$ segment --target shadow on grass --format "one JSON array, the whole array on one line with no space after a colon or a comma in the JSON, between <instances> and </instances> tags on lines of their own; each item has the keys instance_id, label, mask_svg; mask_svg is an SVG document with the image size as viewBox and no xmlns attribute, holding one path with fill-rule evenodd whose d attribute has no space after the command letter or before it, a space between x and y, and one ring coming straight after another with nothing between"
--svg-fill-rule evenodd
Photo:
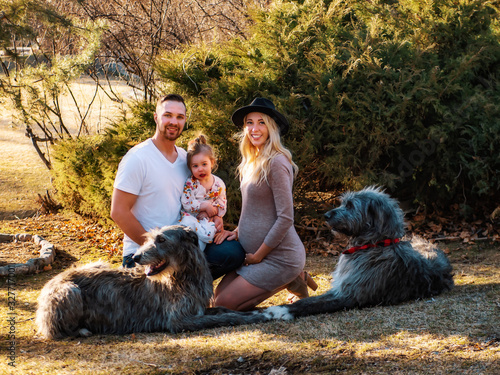
<instances>
[{"instance_id":1,"label":"shadow on grass","mask_svg":"<svg viewBox=\"0 0 500 375\"><path fill-rule=\"evenodd\" d=\"M178 335L156 333L152 334L94 336L86 339L81 338L56 341L21 339L18 344L24 353L18 358L19 362L33 362L32 368L36 368L38 358L43 358L46 366L54 371L78 367L80 371L98 370L117 371L126 374L138 373L159 374L225 374L229 373L248 374L270 374L272 370L287 369L275 374L333 373L339 371L352 374L365 372L374 373L387 373L392 370L421 374L435 373L437 368L444 373L473 373L494 374L495 360L472 358L466 352L482 350L474 340L464 341L460 345L446 344L438 349L427 348L421 349L412 347L413 335L407 334L402 344L389 343L387 336L398 334L387 332L385 336L364 341L351 339L344 336L303 340L276 333L279 328L264 324L232 328L228 328ZM228 336L240 334L250 328L250 336L257 336L255 346L244 343L234 347ZM363 347L371 344L369 350ZM428 336L423 332L418 335ZM442 340L435 337L431 340Z\"/></svg>"},{"instance_id":2,"label":"shadow on grass","mask_svg":"<svg viewBox=\"0 0 500 375\"><path fill-rule=\"evenodd\" d=\"M340 371L344 373L387 373L394 370L419 374L434 373L437 368L444 373L475 373L494 374L494 360L488 360L493 355L492 346L498 347L499 333L494 329L498 316L493 307L500 288L496 282L477 285L459 285L452 291L428 300L411 301L400 305L368 308L301 318L291 322L272 322L234 327L227 327L180 334L144 333L121 335L96 335L89 338L69 338L57 341L44 340L32 335L20 334L16 341L20 352L17 360L20 368L26 371L42 368L49 372L78 370L86 373L108 371L126 374L181 374L225 374L229 373L248 374L268 374L273 370L286 369L286 374L329 373ZM26 311L25 317L31 327L26 331L34 333L34 304L31 308L18 307ZM20 284L31 285L32 276L20 280ZM485 359L480 353L484 350L492 351ZM48 280L52 275L47 275L37 278ZM7 303L2 299L3 307ZM41 283L34 288L41 288Z\"/></svg>"},{"instance_id":3,"label":"shadow on grass","mask_svg":"<svg viewBox=\"0 0 500 375\"><path fill-rule=\"evenodd\" d=\"M56 247L56 256L53 263L53 267L54 271L56 271L54 275L63 271L70 266L76 263L79 259L66 250L63 250L58 247L57 249Z\"/></svg>"},{"instance_id":4,"label":"shadow on grass","mask_svg":"<svg viewBox=\"0 0 500 375\"><path fill-rule=\"evenodd\" d=\"M47 341L28 333L20 333L16 341L20 352L17 359L22 371L34 371L40 368L49 373L72 371L135 374L141 373L204 374L269 374L272 370L285 369L287 374L368 373L410 373L423 374L440 372L445 373L495 373L495 351L499 344L498 317L498 298L500 286L494 274L498 272L498 266L485 268L480 264L465 264L462 269L473 279L458 277L459 284L452 291L424 300L411 301L395 306L381 306L306 317L290 322L272 322L234 327L226 327L182 334L142 333L123 335L98 335L88 338L70 338L59 341ZM45 282L63 270L55 269L47 273L19 278L19 287L30 287L36 295ZM33 318L36 304L27 307L19 306L25 313L26 332L34 332ZM0 299L2 306L6 307L7 299ZM71 262L78 260L66 253ZM310 271L318 271L314 266Z\"/></svg>"}]
</instances>

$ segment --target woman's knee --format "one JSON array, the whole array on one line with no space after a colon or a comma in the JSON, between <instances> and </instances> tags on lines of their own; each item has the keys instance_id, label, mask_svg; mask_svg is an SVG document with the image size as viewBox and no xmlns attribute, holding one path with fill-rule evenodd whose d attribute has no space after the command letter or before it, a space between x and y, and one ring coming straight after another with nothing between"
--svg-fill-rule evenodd
<instances>
[{"instance_id":1,"label":"woman's knee","mask_svg":"<svg viewBox=\"0 0 500 375\"><path fill-rule=\"evenodd\" d=\"M239 310L241 305L245 303L249 298L253 297L253 292L250 285L240 276L235 273L231 273L224 279L220 282L224 285L215 292L214 306L224 307L233 310Z\"/></svg>"},{"instance_id":2,"label":"woman's knee","mask_svg":"<svg viewBox=\"0 0 500 375\"><path fill-rule=\"evenodd\" d=\"M215 307L224 307L233 310L237 310L239 305L239 302L235 301L235 299L230 297L225 293L223 293L215 297L214 304Z\"/></svg>"}]
</instances>

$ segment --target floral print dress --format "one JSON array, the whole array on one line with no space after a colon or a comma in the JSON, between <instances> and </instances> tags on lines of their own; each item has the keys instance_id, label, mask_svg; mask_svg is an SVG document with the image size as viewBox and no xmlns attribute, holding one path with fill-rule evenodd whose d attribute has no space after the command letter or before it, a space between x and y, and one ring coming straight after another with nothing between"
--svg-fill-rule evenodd
<instances>
[{"instance_id":1,"label":"floral print dress","mask_svg":"<svg viewBox=\"0 0 500 375\"><path fill-rule=\"evenodd\" d=\"M207 243L211 243L216 233L215 224L207 219L198 220L197 216L200 212L200 206L203 201L211 201L212 205L218 209L217 216L222 217L225 215L227 206L226 189L224 182L218 177L213 174L214 180L211 188L207 191L199 181L193 177L188 178L184 186L183 193L181 199L182 207L180 224L190 227L195 230L198 236L200 247L203 251Z\"/></svg>"}]
</instances>

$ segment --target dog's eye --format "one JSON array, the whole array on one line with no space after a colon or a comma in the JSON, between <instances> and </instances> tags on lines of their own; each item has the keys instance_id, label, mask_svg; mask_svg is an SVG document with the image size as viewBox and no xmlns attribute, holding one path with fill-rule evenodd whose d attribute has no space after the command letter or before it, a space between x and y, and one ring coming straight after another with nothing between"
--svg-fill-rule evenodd
<instances>
[{"instance_id":1,"label":"dog's eye","mask_svg":"<svg viewBox=\"0 0 500 375\"><path fill-rule=\"evenodd\" d=\"M354 207L353 203L351 201L347 201L345 205L346 208L350 210L351 209Z\"/></svg>"},{"instance_id":2,"label":"dog's eye","mask_svg":"<svg viewBox=\"0 0 500 375\"><path fill-rule=\"evenodd\" d=\"M165 242L165 238L163 236L159 235L158 237L157 235L156 241L160 243L161 243Z\"/></svg>"}]
</instances>

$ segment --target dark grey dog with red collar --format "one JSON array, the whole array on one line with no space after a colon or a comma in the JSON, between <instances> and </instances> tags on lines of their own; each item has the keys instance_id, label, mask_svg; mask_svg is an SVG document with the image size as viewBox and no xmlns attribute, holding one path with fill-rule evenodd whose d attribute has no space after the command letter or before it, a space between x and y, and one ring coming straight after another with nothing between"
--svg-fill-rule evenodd
<instances>
[{"instance_id":1,"label":"dark grey dog with red collar","mask_svg":"<svg viewBox=\"0 0 500 375\"><path fill-rule=\"evenodd\" d=\"M350 236L349 246L340 256L338 263L332 275L331 289L322 295L303 299L292 304L268 308L264 312L269 318L287 320L302 316L333 312L341 310L381 305L392 305L415 299L430 297L452 289L454 285L451 265L445 254L430 242L420 238L404 238L404 215L397 201L377 187L369 187L357 192L347 192L342 196L341 205L325 214L326 221L333 231Z\"/></svg>"}]
</instances>

